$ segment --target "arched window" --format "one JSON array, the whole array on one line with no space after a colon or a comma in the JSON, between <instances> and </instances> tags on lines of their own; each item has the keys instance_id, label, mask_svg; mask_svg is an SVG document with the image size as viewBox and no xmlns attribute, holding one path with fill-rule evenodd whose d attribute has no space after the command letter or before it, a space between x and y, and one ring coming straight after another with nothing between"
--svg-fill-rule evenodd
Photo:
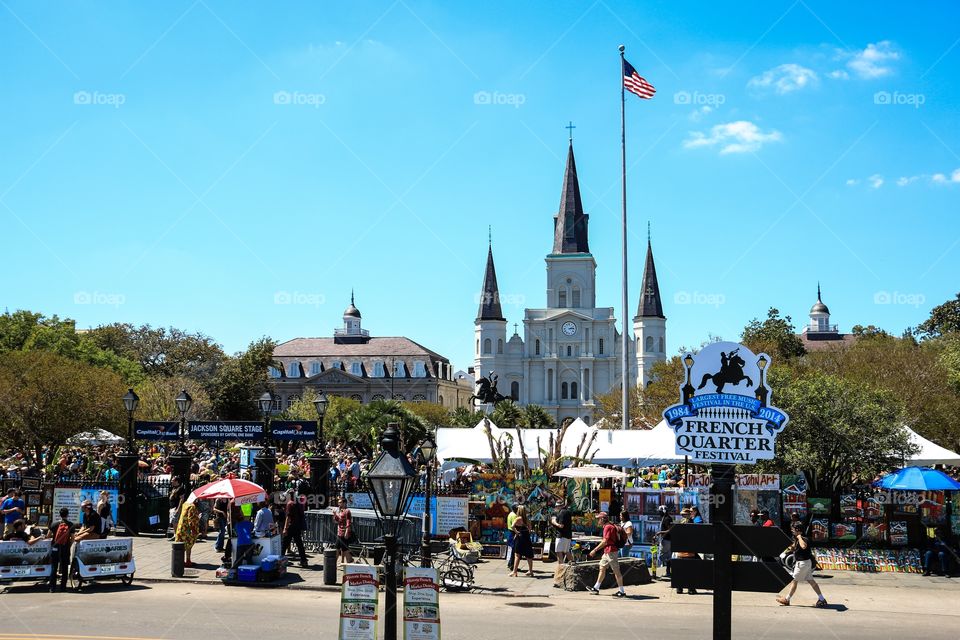
<instances>
[{"instance_id":1,"label":"arched window","mask_svg":"<svg viewBox=\"0 0 960 640\"><path fill-rule=\"evenodd\" d=\"M394 366L393 377L406 377L406 368L403 360L394 362Z\"/></svg>"},{"instance_id":2,"label":"arched window","mask_svg":"<svg viewBox=\"0 0 960 640\"><path fill-rule=\"evenodd\" d=\"M440 405L444 405L444 399L442 395L441 395L439 396L438 397L438 402Z\"/></svg>"},{"instance_id":3,"label":"arched window","mask_svg":"<svg viewBox=\"0 0 960 640\"><path fill-rule=\"evenodd\" d=\"M562 382L561 387L561 399L565 400L568 399L568 383L566 382Z\"/></svg>"},{"instance_id":4,"label":"arched window","mask_svg":"<svg viewBox=\"0 0 960 640\"><path fill-rule=\"evenodd\" d=\"M341 361L335 359L332 363L331 368L334 369L341 369L342 371Z\"/></svg>"},{"instance_id":5,"label":"arched window","mask_svg":"<svg viewBox=\"0 0 960 640\"><path fill-rule=\"evenodd\" d=\"M415 394L412 399L412 401L418 403L427 401L426 400L426 396L423 394Z\"/></svg>"},{"instance_id":6,"label":"arched window","mask_svg":"<svg viewBox=\"0 0 960 640\"><path fill-rule=\"evenodd\" d=\"M283 410L283 401L281 397L277 394L275 394L271 406L271 411L278 412Z\"/></svg>"},{"instance_id":7,"label":"arched window","mask_svg":"<svg viewBox=\"0 0 960 640\"><path fill-rule=\"evenodd\" d=\"M570 357L572 354L572 348L569 344L566 348L566 353L567 357Z\"/></svg>"},{"instance_id":8,"label":"arched window","mask_svg":"<svg viewBox=\"0 0 960 640\"><path fill-rule=\"evenodd\" d=\"M584 423L590 426L592 418L589 416L584 416L583 419Z\"/></svg>"},{"instance_id":9,"label":"arched window","mask_svg":"<svg viewBox=\"0 0 960 640\"><path fill-rule=\"evenodd\" d=\"M567 292L565 288L558 291L558 307L563 308L567 307Z\"/></svg>"},{"instance_id":10,"label":"arched window","mask_svg":"<svg viewBox=\"0 0 960 640\"><path fill-rule=\"evenodd\" d=\"M480 343L479 338L476 343L476 353L479 354L480 352Z\"/></svg>"},{"instance_id":11,"label":"arched window","mask_svg":"<svg viewBox=\"0 0 960 640\"><path fill-rule=\"evenodd\" d=\"M483 354L492 354L492 343L490 338L485 338L483 344Z\"/></svg>"},{"instance_id":12,"label":"arched window","mask_svg":"<svg viewBox=\"0 0 960 640\"><path fill-rule=\"evenodd\" d=\"M553 369L548 369L547 374L547 400L552 402L554 398L554 386L553 388L554 380Z\"/></svg>"},{"instance_id":13,"label":"arched window","mask_svg":"<svg viewBox=\"0 0 960 640\"><path fill-rule=\"evenodd\" d=\"M646 345L646 351L649 352L653 352L654 348L654 339L652 336L648 336L645 341Z\"/></svg>"},{"instance_id":14,"label":"arched window","mask_svg":"<svg viewBox=\"0 0 960 640\"><path fill-rule=\"evenodd\" d=\"M402 394L394 394L393 396L393 400L398 401L405 401L405 396Z\"/></svg>"},{"instance_id":15,"label":"arched window","mask_svg":"<svg viewBox=\"0 0 960 640\"><path fill-rule=\"evenodd\" d=\"M518 381L512 381L511 384L511 398L515 401L519 401L520 387Z\"/></svg>"},{"instance_id":16,"label":"arched window","mask_svg":"<svg viewBox=\"0 0 960 640\"><path fill-rule=\"evenodd\" d=\"M270 378L279 378L282 376L282 372L278 367L270 366L268 370Z\"/></svg>"},{"instance_id":17,"label":"arched window","mask_svg":"<svg viewBox=\"0 0 960 640\"><path fill-rule=\"evenodd\" d=\"M423 378L427 376L426 368L424 362L419 360L414 362L414 372L413 377Z\"/></svg>"},{"instance_id":18,"label":"arched window","mask_svg":"<svg viewBox=\"0 0 960 640\"><path fill-rule=\"evenodd\" d=\"M371 400L374 401L382 401L385 399L384 395L380 394L376 394L372 396Z\"/></svg>"},{"instance_id":19,"label":"arched window","mask_svg":"<svg viewBox=\"0 0 960 640\"><path fill-rule=\"evenodd\" d=\"M583 396L585 400L589 400L591 396L590 395L590 371L588 368L583 370Z\"/></svg>"},{"instance_id":20,"label":"arched window","mask_svg":"<svg viewBox=\"0 0 960 640\"><path fill-rule=\"evenodd\" d=\"M288 377L293 378L300 377L300 362L294 361L288 365Z\"/></svg>"},{"instance_id":21,"label":"arched window","mask_svg":"<svg viewBox=\"0 0 960 640\"><path fill-rule=\"evenodd\" d=\"M300 397L297 395L292 395L287 397L286 403L286 407L289 409L292 405L298 401L299 401Z\"/></svg>"},{"instance_id":22,"label":"arched window","mask_svg":"<svg viewBox=\"0 0 960 640\"><path fill-rule=\"evenodd\" d=\"M381 378L385 376L385 370L383 361L375 361L373 368L373 377Z\"/></svg>"},{"instance_id":23,"label":"arched window","mask_svg":"<svg viewBox=\"0 0 960 640\"><path fill-rule=\"evenodd\" d=\"M603 356L604 352L604 339L600 337L599 341L598 350L598 354Z\"/></svg>"},{"instance_id":24,"label":"arched window","mask_svg":"<svg viewBox=\"0 0 960 640\"><path fill-rule=\"evenodd\" d=\"M502 355L503 351L503 341L502 339L498 339L497 344L497 353Z\"/></svg>"},{"instance_id":25,"label":"arched window","mask_svg":"<svg viewBox=\"0 0 960 640\"><path fill-rule=\"evenodd\" d=\"M578 387L577 382L572 382L570 387L570 391L571 399L579 399L578 392Z\"/></svg>"},{"instance_id":26,"label":"arched window","mask_svg":"<svg viewBox=\"0 0 960 640\"><path fill-rule=\"evenodd\" d=\"M579 308L581 303L581 290L577 287L572 288L572 307Z\"/></svg>"},{"instance_id":27,"label":"arched window","mask_svg":"<svg viewBox=\"0 0 960 640\"><path fill-rule=\"evenodd\" d=\"M665 351L665 341L664 337L660 337L659 339L658 348L658 352L660 353L664 353Z\"/></svg>"},{"instance_id":28,"label":"arched window","mask_svg":"<svg viewBox=\"0 0 960 640\"><path fill-rule=\"evenodd\" d=\"M314 376L319 374L321 369L319 362L315 361L310 364L310 376Z\"/></svg>"},{"instance_id":29,"label":"arched window","mask_svg":"<svg viewBox=\"0 0 960 640\"><path fill-rule=\"evenodd\" d=\"M362 370L362 363L358 361L353 361L355 362L351 362L350 369L351 374L358 376L362 376L363 371Z\"/></svg>"},{"instance_id":30,"label":"arched window","mask_svg":"<svg viewBox=\"0 0 960 640\"><path fill-rule=\"evenodd\" d=\"M541 351L541 347L539 339L538 338L535 342L535 355L540 355Z\"/></svg>"},{"instance_id":31,"label":"arched window","mask_svg":"<svg viewBox=\"0 0 960 640\"><path fill-rule=\"evenodd\" d=\"M363 398L362 395L358 394L351 394L350 398L359 402L363 402Z\"/></svg>"}]
</instances>

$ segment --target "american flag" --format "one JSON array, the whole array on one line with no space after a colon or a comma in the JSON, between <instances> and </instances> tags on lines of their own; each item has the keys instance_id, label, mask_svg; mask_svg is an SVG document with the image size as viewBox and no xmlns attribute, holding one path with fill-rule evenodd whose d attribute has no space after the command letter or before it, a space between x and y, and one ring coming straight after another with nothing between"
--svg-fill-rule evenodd
<instances>
[{"instance_id":1,"label":"american flag","mask_svg":"<svg viewBox=\"0 0 960 640\"><path fill-rule=\"evenodd\" d=\"M627 61L623 58L623 81L625 89L638 96L643 99L651 99L657 90L653 86L637 73L636 69Z\"/></svg>"}]
</instances>

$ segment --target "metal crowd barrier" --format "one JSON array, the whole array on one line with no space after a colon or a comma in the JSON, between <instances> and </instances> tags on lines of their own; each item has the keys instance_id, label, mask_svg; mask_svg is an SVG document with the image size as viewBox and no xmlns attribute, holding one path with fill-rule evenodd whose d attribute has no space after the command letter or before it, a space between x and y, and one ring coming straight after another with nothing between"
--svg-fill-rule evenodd
<instances>
[{"instance_id":1,"label":"metal crowd barrier","mask_svg":"<svg viewBox=\"0 0 960 640\"><path fill-rule=\"evenodd\" d=\"M305 545L312 552L319 552L326 546L332 546L336 541L337 526L333 519L333 509L306 510L306 528L304 534ZM384 531L383 526L372 509L351 509L353 528L359 543L371 544L381 542ZM397 535L400 548L411 548L420 544L422 525L421 517L407 516L399 525Z\"/></svg>"}]
</instances>

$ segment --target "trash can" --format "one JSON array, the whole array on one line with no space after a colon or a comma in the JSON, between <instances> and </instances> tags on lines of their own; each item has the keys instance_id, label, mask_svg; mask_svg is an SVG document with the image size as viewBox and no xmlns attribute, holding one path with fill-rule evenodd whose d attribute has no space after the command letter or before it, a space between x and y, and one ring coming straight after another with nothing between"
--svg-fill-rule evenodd
<instances>
[{"instance_id":1,"label":"trash can","mask_svg":"<svg viewBox=\"0 0 960 640\"><path fill-rule=\"evenodd\" d=\"M335 547L329 547L324 550L323 555L323 585L337 585L337 560L338 552Z\"/></svg>"},{"instance_id":2,"label":"trash can","mask_svg":"<svg viewBox=\"0 0 960 640\"><path fill-rule=\"evenodd\" d=\"M184 577L185 542L173 542L171 546L171 575L174 577Z\"/></svg>"}]
</instances>

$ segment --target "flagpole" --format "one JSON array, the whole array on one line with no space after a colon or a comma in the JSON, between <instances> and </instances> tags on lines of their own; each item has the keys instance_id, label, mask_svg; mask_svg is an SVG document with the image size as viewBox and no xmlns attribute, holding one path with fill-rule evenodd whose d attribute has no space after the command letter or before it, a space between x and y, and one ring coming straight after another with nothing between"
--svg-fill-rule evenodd
<instances>
[{"instance_id":1,"label":"flagpole","mask_svg":"<svg viewBox=\"0 0 960 640\"><path fill-rule=\"evenodd\" d=\"M629 407L630 380L628 362L630 341L628 337L628 281L627 230L626 177L625 126L625 107L624 58L625 46L620 44L619 49L621 60L620 82L621 90L621 140L622 182L622 310L623 318L621 339L622 365L621 371L622 389L622 430L628 429L630 424Z\"/></svg>"}]
</instances>

